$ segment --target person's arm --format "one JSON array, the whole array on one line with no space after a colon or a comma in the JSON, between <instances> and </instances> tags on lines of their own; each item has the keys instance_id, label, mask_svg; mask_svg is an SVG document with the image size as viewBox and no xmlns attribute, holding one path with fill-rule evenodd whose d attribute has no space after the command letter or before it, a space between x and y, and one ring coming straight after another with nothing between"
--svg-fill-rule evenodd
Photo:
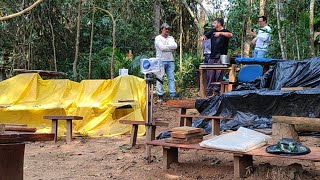
<instances>
[{"instance_id":1,"label":"person's arm","mask_svg":"<svg viewBox=\"0 0 320 180\"><path fill-rule=\"evenodd\" d=\"M265 32L266 33L261 33L256 36L256 38L258 38L263 41L267 41L269 38L270 34Z\"/></svg>"},{"instance_id":2,"label":"person's arm","mask_svg":"<svg viewBox=\"0 0 320 180\"><path fill-rule=\"evenodd\" d=\"M155 40L155 46L159 48L161 51L168 52L172 51L169 47L169 46L164 44L160 39L156 37Z\"/></svg>"},{"instance_id":3,"label":"person's arm","mask_svg":"<svg viewBox=\"0 0 320 180\"><path fill-rule=\"evenodd\" d=\"M169 44L167 45L170 50L174 50L177 49L177 44L172 36L167 37L169 38L168 41Z\"/></svg>"},{"instance_id":4,"label":"person's arm","mask_svg":"<svg viewBox=\"0 0 320 180\"><path fill-rule=\"evenodd\" d=\"M226 37L227 38L232 38L233 36L234 35L230 32L216 32L214 33L216 37L220 36L221 35Z\"/></svg>"},{"instance_id":5,"label":"person's arm","mask_svg":"<svg viewBox=\"0 0 320 180\"><path fill-rule=\"evenodd\" d=\"M207 33L201 36L201 40L203 41L211 38L211 37L214 32L214 30L212 30Z\"/></svg>"}]
</instances>

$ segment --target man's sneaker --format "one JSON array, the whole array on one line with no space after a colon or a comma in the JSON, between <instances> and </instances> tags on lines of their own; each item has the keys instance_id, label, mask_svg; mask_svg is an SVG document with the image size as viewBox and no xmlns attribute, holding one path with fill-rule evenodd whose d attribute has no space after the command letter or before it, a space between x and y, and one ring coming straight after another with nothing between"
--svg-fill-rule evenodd
<instances>
[{"instance_id":1,"label":"man's sneaker","mask_svg":"<svg viewBox=\"0 0 320 180\"><path fill-rule=\"evenodd\" d=\"M163 95L158 95L158 100L156 101L160 103L161 102L163 102Z\"/></svg>"}]
</instances>

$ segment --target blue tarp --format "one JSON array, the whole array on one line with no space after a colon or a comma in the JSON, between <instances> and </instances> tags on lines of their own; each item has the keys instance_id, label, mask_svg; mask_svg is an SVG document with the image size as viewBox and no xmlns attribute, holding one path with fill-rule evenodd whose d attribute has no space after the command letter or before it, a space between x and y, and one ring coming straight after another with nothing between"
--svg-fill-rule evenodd
<instances>
[{"instance_id":1,"label":"blue tarp","mask_svg":"<svg viewBox=\"0 0 320 180\"><path fill-rule=\"evenodd\" d=\"M277 59L267 58L248 58L242 57L239 57L235 58L236 63L238 64L245 63L243 64L248 63L269 63L274 64L282 60Z\"/></svg>"}]
</instances>

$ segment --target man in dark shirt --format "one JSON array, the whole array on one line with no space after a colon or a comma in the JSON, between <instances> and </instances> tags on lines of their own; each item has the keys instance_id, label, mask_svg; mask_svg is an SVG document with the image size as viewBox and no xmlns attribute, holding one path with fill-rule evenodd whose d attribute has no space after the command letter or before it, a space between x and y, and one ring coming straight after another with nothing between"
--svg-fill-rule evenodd
<instances>
[{"instance_id":1,"label":"man in dark shirt","mask_svg":"<svg viewBox=\"0 0 320 180\"><path fill-rule=\"evenodd\" d=\"M229 38L232 38L233 34L228 30L223 28L224 22L225 21L221 18L217 18L213 21L213 25L212 23L214 29L202 36L202 40L211 39L211 54L208 63L209 64L217 63L220 64L220 55L227 55ZM222 72L221 70L211 70L207 71L207 76L206 81L207 79L207 95L212 89L215 91L219 91L218 87L214 87L214 86L210 84L213 82L217 82L221 80L221 76Z\"/></svg>"}]
</instances>

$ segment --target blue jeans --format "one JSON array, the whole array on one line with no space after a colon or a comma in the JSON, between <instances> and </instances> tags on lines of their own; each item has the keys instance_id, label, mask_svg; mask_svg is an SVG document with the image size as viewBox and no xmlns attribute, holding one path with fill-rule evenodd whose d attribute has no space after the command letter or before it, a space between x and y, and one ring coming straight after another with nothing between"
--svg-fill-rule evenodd
<instances>
[{"instance_id":1,"label":"blue jeans","mask_svg":"<svg viewBox=\"0 0 320 180\"><path fill-rule=\"evenodd\" d=\"M175 66L174 61L163 61L164 71L165 69L165 74L167 75L168 83L168 87L170 95L170 97L175 97L176 93L175 88L174 78L174 74ZM162 96L164 93L163 88L163 84L157 80L156 82L156 86L157 94L158 96ZM163 78L163 77L157 75L157 78L161 80L162 82Z\"/></svg>"},{"instance_id":2,"label":"blue jeans","mask_svg":"<svg viewBox=\"0 0 320 180\"><path fill-rule=\"evenodd\" d=\"M268 51L260 50L254 50L254 54L253 52L254 56L254 58L264 58L267 52Z\"/></svg>"}]
</instances>

